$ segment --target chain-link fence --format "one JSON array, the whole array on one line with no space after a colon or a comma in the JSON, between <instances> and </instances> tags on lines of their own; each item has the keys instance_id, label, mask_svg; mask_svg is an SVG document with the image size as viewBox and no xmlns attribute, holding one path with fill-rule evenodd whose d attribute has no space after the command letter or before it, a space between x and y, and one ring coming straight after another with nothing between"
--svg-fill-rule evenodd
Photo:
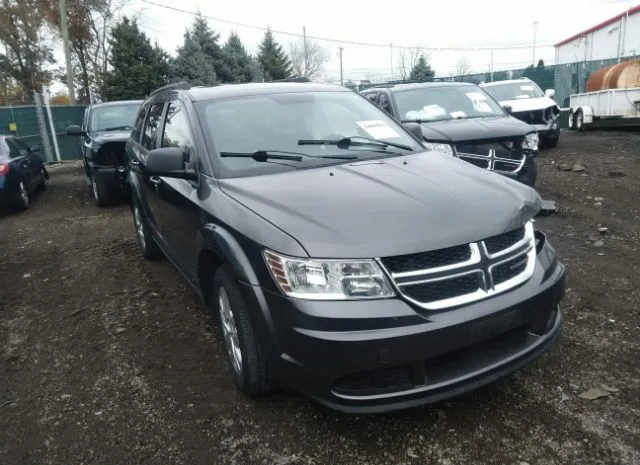
<instances>
[{"instance_id":1,"label":"chain-link fence","mask_svg":"<svg viewBox=\"0 0 640 465\"><path fill-rule=\"evenodd\" d=\"M0 134L13 134L30 146L40 146L47 162L57 162L56 151L60 160L67 160L80 159L81 153L78 138L66 136L65 127L71 124L82 124L85 107L80 105L71 106L63 105L54 105L49 107L51 118L47 112L43 94L34 93L31 99L21 102L17 105L0 107Z\"/></svg>"}]
</instances>

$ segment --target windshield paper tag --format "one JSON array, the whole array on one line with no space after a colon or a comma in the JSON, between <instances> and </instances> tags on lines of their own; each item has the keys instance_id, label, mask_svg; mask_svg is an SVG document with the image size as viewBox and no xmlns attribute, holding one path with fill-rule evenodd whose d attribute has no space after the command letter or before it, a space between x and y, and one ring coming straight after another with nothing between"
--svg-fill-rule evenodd
<instances>
[{"instance_id":1,"label":"windshield paper tag","mask_svg":"<svg viewBox=\"0 0 640 465\"><path fill-rule=\"evenodd\" d=\"M521 90L526 91L533 91L533 86L531 85L521 85L520 88Z\"/></svg>"},{"instance_id":2,"label":"windshield paper tag","mask_svg":"<svg viewBox=\"0 0 640 465\"><path fill-rule=\"evenodd\" d=\"M396 131L389 126L382 120L371 120L369 121L358 121L357 124L360 127L365 131L373 138L378 139L395 138L399 138L400 136Z\"/></svg>"},{"instance_id":3,"label":"windshield paper tag","mask_svg":"<svg viewBox=\"0 0 640 465\"><path fill-rule=\"evenodd\" d=\"M465 94L471 100L475 109L480 112L485 113L490 113L492 112L491 108L486 101L487 101L487 97L483 94L478 92L469 92Z\"/></svg>"}]
</instances>

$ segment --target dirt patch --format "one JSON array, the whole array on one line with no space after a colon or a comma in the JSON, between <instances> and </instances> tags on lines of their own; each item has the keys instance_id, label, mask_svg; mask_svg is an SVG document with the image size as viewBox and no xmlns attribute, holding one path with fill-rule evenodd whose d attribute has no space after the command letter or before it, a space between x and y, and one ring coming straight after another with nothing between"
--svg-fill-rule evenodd
<instances>
[{"instance_id":1,"label":"dirt patch","mask_svg":"<svg viewBox=\"0 0 640 465\"><path fill-rule=\"evenodd\" d=\"M559 344L532 366L504 380L445 403L379 416L348 416L326 411L299 394L283 392L258 400L245 399L232 386L221 350L221 341L204 308L170 264L145 262L137 249L128 205L99 210L92 202L79 163L52 166L49 190L35 199L29 212L0 218L0 464L121 464L125 463L178 464L208 463L241 464L414 464L467 465L640 464L640 371L638 367L640 316L640 276L638 262L640 242L640 135L623 132L588 132L584 134L563 133L558 148L540 155L539 190L545 198L558 200L559 215L537 221L568 266L565 330ZM579 398L580 393L603 383L621 390L592 401ZM585 171L561 171L556 165L582 165Z\"/></svg>"}]
</instances>

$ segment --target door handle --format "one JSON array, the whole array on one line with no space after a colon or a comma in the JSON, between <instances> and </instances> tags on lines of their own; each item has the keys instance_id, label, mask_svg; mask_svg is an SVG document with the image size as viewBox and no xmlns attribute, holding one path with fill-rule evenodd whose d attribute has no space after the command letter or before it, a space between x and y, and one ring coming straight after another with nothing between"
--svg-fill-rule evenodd
<instances>
[{"instance_id":1,"label":"door handle","mask_svg":"<svg viewBox=\"0 0 640 465\"><path fill-rule=\"evenodd\" d=\"M159 186L162 182L161 178L160 178L156 176L151 176L149 179L149 180L155 187Z\"/></svg>"},{"instance_id":2,"label":"door handle","mask_svg":"<svg viewBox=\"0 0 640 465\"><path fill-rule=\"evenodd\" d=\"M140 166L140 161L136 159L131 159L130 161L131 165L136 166Z\"/></svg>"}]
</instances>

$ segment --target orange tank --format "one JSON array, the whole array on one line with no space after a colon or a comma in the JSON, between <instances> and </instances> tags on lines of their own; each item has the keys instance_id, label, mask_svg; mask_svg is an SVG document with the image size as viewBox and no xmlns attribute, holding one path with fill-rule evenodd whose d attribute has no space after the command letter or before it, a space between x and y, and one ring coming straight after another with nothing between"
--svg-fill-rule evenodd
<instances>
[{"instance_id":1,"label":"orange tank","mask_svg":"<svg viewBox=\"0 0 640 465\"><path fill-rule=\"evenodd\" d=\"M589 78L586 83L586 92L590 92L609 89L626 88L640 87L640 60L629 60L601 68L594 72Z\"/></svg>"}]
</instances>

